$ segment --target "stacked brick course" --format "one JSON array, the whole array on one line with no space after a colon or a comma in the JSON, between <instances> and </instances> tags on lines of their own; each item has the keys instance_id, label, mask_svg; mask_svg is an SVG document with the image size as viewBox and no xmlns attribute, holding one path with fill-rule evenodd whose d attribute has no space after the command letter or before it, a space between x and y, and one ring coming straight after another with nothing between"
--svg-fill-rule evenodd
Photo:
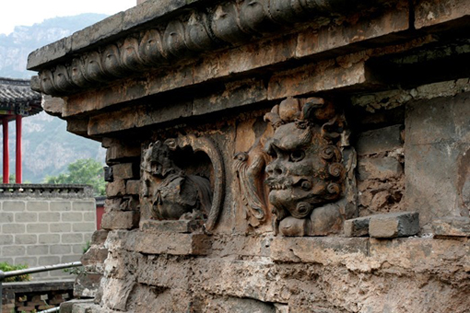
<instances>
[{"instance_id":1,"label":"stacked brick course","mask_svg":"<svg viewBox=\"0 0 470 313\"><path fill-rule=\"evenodd\" d=\"M10 188L2 187L0 202L0 262L8 262L12 264L25 264L31 267L78 261L96 229L96 209L91 187L77 187L72 188L53 186L33 186L23 185L22 189L14 187ZM33 280L54 280L72 277L61 270L48 272L33 274Z\"/></svg>"}]
</instances>

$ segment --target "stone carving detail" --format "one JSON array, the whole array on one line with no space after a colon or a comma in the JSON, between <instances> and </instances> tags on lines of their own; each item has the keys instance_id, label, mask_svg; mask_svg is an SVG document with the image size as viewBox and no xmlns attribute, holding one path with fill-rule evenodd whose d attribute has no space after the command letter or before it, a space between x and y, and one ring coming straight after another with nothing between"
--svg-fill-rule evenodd
<instances>
[{"instance_id":1,"label":"stone carving detail","mask_svg":"<svg viewBox=\"0 0 470 313\"><path fill-rule=\"evenodd\" d=\"M181 16L169 22L159 24L152 29L133 33L101 49L84 53L72 59L68 65L60 65L41 70L38 78L34 78L33 88L37 91L54 96L60 96L75 92L87 87L105 83L112 79L120 78L131 73L137 73L143 69L165 66L171 59L184 57L192 54L197 55L202 51L208 51L214 48L240 44L255 37L261 37L267 34L274 34L281 28L290 26L295 23L312 21L312 15L321 16L332 12L344 10L345 3L341 1L325 0L245 0L224 3L205 11L194 10L188 13L182 11ZM349 1L347 5L352 5L356 2L361 3L361 1Z\"/></svg>"},{"instance_id":2,"label":"stone carving detail","mask_svg":"<svg viewBox=\"0 0 470 313\"><path fill-rule=\"evenodd\" d=\"M265 200L264 184L261 178L263 175L267 163L268 157L261 149L258 141L249 152L241 152L236 154L234 159L234 170L239 179L240 187L244 204L247 209L249 217L249 224L254 227L266 221L267 212L268 206Z\"/></svg>"},{"instance_id":3,"label":"stone carving detail","mask_svg":"<svg viewBox=\"0 0 470 313\"><path fill-rule=\"evenodd\" d=\"M207 138L199 138L189 135L173 139L169 139L164 142L159 141L149 144L148 148L143 151L143 157L141 165L143 172L143 179L142 196L145 201L150 201L153 215L157 220L170 220L187 219L205 220L204 228L208 232L213 230L217 222L222 205L225 187L224 183L225 175L222 158L220 152L212 141ZM214 193L211 189L211 184L208 178L197 175L188 174L173 161L173 152L184 148L191 148L193 152L203 152L210 158L214 171Z\"/></svg>"},{"instance_id":4,"label":"stone carving detail","mask_svg":"<svg viewBox=\"0 0 470 313\"><path fill-rule=\"evenodd\" d=\"M273 108L271 112L265 115L265 120L269 121L274 128L274 135L267 141L265 150L272 157L272 161L266 166L267 178L265 182L269 188L269 199L281 233L287 236L319 235L334 232L341 228L343 218L339 207L331 204L340 198L343 192L345 176L345 168L342 163L341 145L346 133L346 123L343 115L337 113L332 103L317 98L301 99L288 98Z\"/></svg>"}]
</instances>

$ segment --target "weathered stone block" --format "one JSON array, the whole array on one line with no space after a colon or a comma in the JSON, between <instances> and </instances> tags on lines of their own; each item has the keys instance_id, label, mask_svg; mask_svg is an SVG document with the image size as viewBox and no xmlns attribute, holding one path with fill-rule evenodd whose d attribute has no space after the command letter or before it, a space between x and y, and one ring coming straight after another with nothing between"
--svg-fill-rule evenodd
<instances>
[{"instance_id":1,"label":"weathered stone block","mask_svg":"<svg viewBox=\"0 0 470 313\"><path fill-rule=\"evenodd\" d=\"M454 0L450 1L430 0L420 0L415 2L415 27L418 29L443 23L457 20L466 16L470 15L470 6L466 0Z\"/></svg>"},{"instance_id":2,"label":"weathered stone block","mask_svg":"<svg viewBox=\"0 0 470 313\"><path fill-rule=\"evenodd\" d=\"M432 222L432 227L433 233L435 237L470 237L470 218L466 217L449 217L447 218L440 219Z\"/></svg>"},{"instance_id":3,"label":"weathered stone block","mask_svg":"<svg viewBox=\"0 0 470 313\"><path fill-rule=\"evenodd\" d=\"M126 182L126 194L131 195L139 195L141 183L140 180L129 180L127 181Z\"/></svg>"},{"instance_id":4,"label":"weathered stone block","mask_svg":"<svg viewBox=\"0 0 470 313\"><path fill-rule=\"evenodd\" d=\"M120 163L122 164L117 164L112 166L112 170L113 176L117 179L131 179L137 177L138 175L134 169L134 167L132 163Z\"/></svg>"},{"instance_id":5,"label":"weathered stone block","mask_svg":"<svg viewBox=\"0 0 470 313\"><path fill-rule=\"evenodd\" d=\"M108 250L104 248L100 248L97 246L93 246L81 257L81 261L84 266L100 264L104 263L108 255Z\"/></svg>"},{"instance_id":6,"label":"weathered stone block","mask_svg":"<svg viewBox=\"0 0 470 313\"><path fill-rule=\"evenodd\" d=\"M56 97L52 97L48 95L44 95L42 104L44 111L45 111L49 114L55 116L61 116L62 114L62 108L64 104L64 100L61 98Z\"/></svg>"},{"instance_id":7,"label":"weathered stone block","mask_svg":"<svg viewBox=\"0 0 470 313\"><path fill-rule=\"evenodd\" d=\"M81 298L85 298L94 297L99 287L102 275L97 273L84 273L78 275L75 282L74 287L74 297ZM77 311L75 310L72 312L74 313ZM90 311L85 311L88 312Z\"/></svg>"},{"instance_id":8,"label":"weathered stone block","mask_svg":"<svg viewBox=\"0 0 470 313\"><path fill-rule=\"evenodd\" d=\"M141 152L140 150L140 146L129 146L117 145L113 145L107 149L106 156L106 163L109 164L114 164L119 161L124 159L133 158L139 157Z\"/></svg>"},{"instance_id":9,"label":"weathered stone block","mask_svg":"<svg viewBox=\"0 0 470 313\"><path fill-rule=\"evenodd\" d=\"M171 232L182 233L190 233L198 229L202 228L203 220L165 220L159 221L151 220L147 220L142 222L140 228L144 232L156 234L159 233Z\"/></svg>"},{"instance_id":10,"label":"weathered stone block","mask_svg":"<svg viewBox=\"0 0 470 313\"><path fill-rule=\"evenodd\" d=\"M123 239L123 245L127 250L149 254L159 254L182 255L205 255L209 253L211 245L210 237L204 234L192 234L170 233L165 233L153 234L138 232L133 232L125 235Z\"/></svg>"},{"instance_id":11,"label":"weathered stone block","mask_svg":"<svg viewBox=\"0 0 470 313\"><path fill-rule=\"evenodd\" d=\"M358 155L366 155L377 154L394 150L402 147L403 143L401 137L401 131L402 125L395 125L383 128L364 132L359 135L356 145Z\"/></svg>"},{"instance_id":12,"label":"weathered stone block","mask_svg":"<svg viewBox=\"0 0 470 313\"><path fill-rule=\"evenodd\" d=\"M109 182L106 186L106 194L109 198L110 197L122 196L126 194L126 188L125 181L121 179L117 180L112 181L114 182Z\"/></svg>"},{"instance_id":13,"label":"weathered stone block","mask_svg":"<svg viewBox=\"0 0 470 313\"><path fill-rule=\"evenodd\" d=\"M345 236L350 237L356 237L365 236L369 235L369 224L371 217L372 216L366 216L368 217L363 217L347 220L344 223L344 232Z\"/></svg>"},{"instance_id":14,"label":"weathered stone block","mask_svg":"<svg viewBox=\"0 0 470 313\"><path fill-rule=\"evenodd\" d=\"M101 225L103 229L130 229L138 227L140 217L140 213L135 211L112 211L104 214L102 219L102 223Z\"/></svg>"},{"instance_id":15,"label":"weathered stone block","mask_svg":"<svg viewBox=\"0 0 470 313\"><path fill-rule=\"evenodd\" d=\"M369 225L369 233L371 237L378 238L392 238L416 235L420 230L419 223L419 214L416 212L399 212L397 213L381 214L372 216Z\"/></svg>"},{"instance_id":16,"label":"weathered stone block","mask_svg":"<svg viewBox=\"0 0 470 313\"><path fill-rule=\"evenodd\" d=\"M91 243L93 244L100 245L104 244L104 243L106 240L109 232L107 230L103 230L99 229L101 230L96 230L93 234Z\"/></svg>"},{"instance_id":17,"label":"weathered stone block","mask_svg":"<svg viewBox=\"0 0 470 313\"><path fill-rule=\"evenodd\" d=\"M363 181L369 179L374 179L385 180L391 178L396 178L400 176L403 172L403 168L400 162L396 159L392 157L383 157L373 158L363 157L358 160L358 178Z\"/></svg>"},{"instance_id":18,"label":"weathered stone block","mask_svg":"<svg viewBox=\"0 0 470 313\"><path fill-rule=\"evenodd\" d=\"M84 300L73 300L61 303L60 306L60 312L63 313L96 313L101 311L101 308L93 304L93 299L86 299Z\"/></svg>"},{"instance_id":19,"label":"weathered stone block","mask_svg":"<svg viewBox=\"0 0 470 313\"><path fill-rule=\"evenodd\" d=\"M409 210L420 212L420 225L425 226L434 220L450 216L466 216L470 207L467 196L470 183L470 148L468 144L470 140L470 123L467 122L470 115L470 93L462 93L453 97L439 98L412 103L407 106L405 125L406 126L405 141L406 160L405 165L406 180L405 197Z\"/></svg>"},{"instance_id":20,"label":"weathered stone block","mask_svg":"<svg viewBox=\"0 0 470 313\"><path fill-rule=\"evenodd\" d=\"M347 256L356 254L367 255L368 251L368 238L356 238L320 237L299 237L291 238L275 237L272 242L271 247L271 257L274 261L281 262L309 263L330 264L328 265L336 264Z\"/></svg>"}]
</instances>

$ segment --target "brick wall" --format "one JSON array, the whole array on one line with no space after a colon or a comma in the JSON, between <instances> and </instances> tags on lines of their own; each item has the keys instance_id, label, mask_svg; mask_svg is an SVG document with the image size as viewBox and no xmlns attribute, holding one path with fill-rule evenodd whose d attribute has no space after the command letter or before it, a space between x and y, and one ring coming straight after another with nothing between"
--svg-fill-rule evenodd
<instances>
[{"instance_id":1,"label":"brick wall","mask_svg":"<svg viewBox=\"0 0 470 313\"><path fill-rule=\"evenodd\" d=\"M83 253L83 249L96 229L96 213L95 200L90 187L86 186L19 185L1 185L0 193L0 262L8 262L12 264L26 264L31 267L78 261ZM72 277L61 270L56 271L34 274L32 280L52 280Z\"/></svg>"}]
</instances>

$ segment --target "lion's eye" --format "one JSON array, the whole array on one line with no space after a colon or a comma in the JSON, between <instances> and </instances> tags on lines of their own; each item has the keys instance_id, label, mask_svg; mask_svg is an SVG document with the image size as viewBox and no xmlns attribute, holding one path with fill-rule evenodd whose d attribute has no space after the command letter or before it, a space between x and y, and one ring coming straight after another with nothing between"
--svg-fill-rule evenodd
<instances>
[{"instance_id":1,"label":"lion's eye","mask_svg":"<svg viewBox=\"0 0 470 313\"><path fill-rule=\"evenodd\" d=\"M298 162L305 158L305 154L303 150L297 150L292 152L291 152L289 156L289 161L294 162Z\"/></svg>"}]
</instances>

